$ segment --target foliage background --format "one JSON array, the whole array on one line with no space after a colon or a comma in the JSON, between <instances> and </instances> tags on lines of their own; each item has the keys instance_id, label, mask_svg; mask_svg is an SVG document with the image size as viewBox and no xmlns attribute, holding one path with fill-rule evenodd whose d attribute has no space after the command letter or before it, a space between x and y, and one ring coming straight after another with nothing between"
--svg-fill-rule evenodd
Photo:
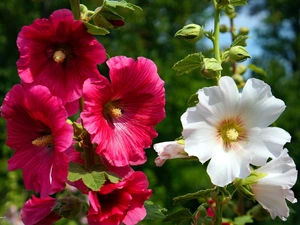
<instances>
[{"instance_id":1,"label":"foliage background","mask_svg":"<svg viewBox=\"0 0 300 225\"><path fill-rule=\"evenodd\" d=\"M128 2L139 5L144 11L117 10L125 19L126 25L119 30L112 31L110 35L98 37L98 39L105 47L110 56L123 55L134 58L142 56L152 59L156 63L160 75L165 82L167 103L166 108L167 118L156 127L159 135L153 142L173 140L181 135L180 117L187 107L186 103L190 95L205 86L213 84L200 76L199 71L195 71L191 74L178 77L172 67L174 63L191 53L202 51L207 55L212 54L210 43L201 41L196 44L191 44L175 38L174 33L187 23L206 24L212 17L212 9L206 0L175 1L171 0L132 0ZM256 31L250 30L250 37L257 38L256 42L260 44L261 54L252 59L252 63L265 69L267 76L263 77L253 73L247 73L247 75L257 77L264 80L271 85L273 94L285 101L287 108L281 117L276 122L276 126L282 127L292 135L292 143L287 144L291 157L295 160L296 165L300 165L300 103L300 20L299 15L300 5L299 1L289 0L273 1L269 0L257 1L248 0L248 6L244 6L244 12L253 17L261 13L266 16ZM47 0L42 3L25 0L0 1L0 103L14 84L19 83L19 79L16 68L16 64L19 54L15 43L18 33L24 25L30 25L35 18L48 17L55 10L61 8L69 8L69 1L53 0ZM202 189L210 188L209 176L205 173L206 166L194 161L174 160L166 162L163 167L157 168L154 163L156 153L152 148L147 150L148 161L145 165L134 168L143 171L147 174L153 192L152 201L172 211L179 208L173 206L172 198L176 196ZM0 217L15 215L31 193L24 190L21 171L7 172L7 159L11 157L13 153L5 144L6 136L5 121L0 118ZM283 224L299 224L296 212L300 212L300 204L294 204L287 222L283 222L279 219L263 221L255 221L254 224L278 225ZM81 3L86 5L93 9L99 5L99 0L82 0ZM196 209L198 203L193 201L184 205L192 210ZM300 185L298 181L293 189L297 198L299 199ZM103 75L108 75L106 65L101 65L99 69ZM252 206L253 202L245 201L245 211ZM146 221L141 224L160 224L160 222ZM0 219L0 224L12 224L2 219ZM69 225L82 223L73 221L68 223ZM65 220L58 224L68 224ZM229 218L232 213L225 213ZM18 224L18 220L11 223Z\"/></svg>"}]
</instances>

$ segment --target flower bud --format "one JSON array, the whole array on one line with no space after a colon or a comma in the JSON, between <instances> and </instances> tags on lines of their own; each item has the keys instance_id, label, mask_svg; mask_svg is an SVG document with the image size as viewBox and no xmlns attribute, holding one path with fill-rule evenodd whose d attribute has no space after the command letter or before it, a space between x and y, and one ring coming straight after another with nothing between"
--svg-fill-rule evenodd
<instances>
[{"instance_id":1,"label":"flower bud","mask_svg":"<svg viewBox=\"0 0 300 225\"><path fill-rule=\"evenodd\" d=\"M233 18L235 18L237 14L236 14L234 6L233 6L229 4L225 6L225 12L228 17L232 19Z\"/></svg>"},{"instance_id":2,"label":"flower bud","mask_svg":"<svg viewBox=\"0 0 300 225\"><path fill-rule=\"evenodd\" d=\"M220 63L214 58L204 58L203 62L204 62L203 66L201 70L201 76L202 76L207 79L212 79L217 77L218 75L219 77L219 71L223 70L222 69L222 67Z\"/></svg>"},{"instance_id":3,"label":"flower bud","mask_svg":"<svg viewBox=\"0 0 300 225\"><path fill-rule=\"evenodd\" d=\"M238 88L240 88L244 87L245 83L244 78L239 74L234 74L232 77L236 84Z\"/></svg>"},{"instance_id":4,"label":"flower bud","mask_svg":"<svg viewBox=\"0 0 300 225\"><path fill-rule=\"evenodd\" d=\"M199 25L195 24L190 24L183 27L183 28L176 32L175 37L183 38L184 39L188 41L193 43L198 41L199 40L203 37L203 27Z\"/></svg>"},{"instance_id":5,"label":"flower bud","mask_svg":"<svg viewBox=\"0 0 300 225\"><path fill-rule=\"evenodd\" d=\"M246 60L247 58L251 58L251 57L245 48L241 46L234 46L230 48L228 56L229 56L229 60L232 62L242 62Z\"/></svg>"},{"instance_id":6,"label":"flower bud","mask_svg":"<svg viewBox=\"0 0 300 225\"><path fill-rule=\"evenodd\" d=\"M236 69L236 73L240 75L242 75L246 72L247 68L247 66L242 64L239 64Z\"/></svg>"},{"instance_id":7,"label":"flower bud","mask_svg":"<svg viewBox=\"0 0 300 225\"><path fill-rule=\"evenodd\" d=\"M82 203L81 200L76 197L71 195L67 195L67 196L57 200L59 204L58 205L57 210L56 208L57 213L65 218L76 218L77 216L80 212L82 207Z\"/></svg>"},{"instance_id":8,"label":"flower bud","mask_svg":"<svg viewBox=\"0 0 300 225\"><path fill-rule=\"evenodd\" d=\"M247 35L249 32L249 28L244 26L240 28L239 31L239 35Z\"/></svg>"},{"instance_id":9,"label":"flower bud","mask_svg":"<svg viewBox=\"0 0 300 225\"><path fill-rule=\"evenodd\" d=\"M222 7L226 6L230 4L230 0L218 0L217 2L218 8L224 8Z\"/></svg>"},{"instance_id":10,"label":"flower bud","mask_svg":"<svg viewBox=\"0 0 300 225\"><path fill-rule=\"evenodd\" d=\"M222 24L221 24L219 29L221 33L226 33L229 29L226 25Z\"/></svg>"},{"instance_id":11,"label":"flower bud","mask_svg":"<svg viewBox=\"0 0 300 225\"><path fill-rule=\"evenodd\" d=\"M102 27L110 29L114 29L124 25L125 24L124 19L124 18L117 13L111 9L106 7L100 7L98 11L96 8L93 18L94 24L100 27Z\"/></svg>"}]
</instances>

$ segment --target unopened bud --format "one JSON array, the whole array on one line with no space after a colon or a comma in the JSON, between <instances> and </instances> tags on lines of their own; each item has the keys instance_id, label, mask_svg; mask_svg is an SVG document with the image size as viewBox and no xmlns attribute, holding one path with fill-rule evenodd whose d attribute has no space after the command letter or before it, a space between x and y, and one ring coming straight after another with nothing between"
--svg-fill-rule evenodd
<instances>
[{"instance_id":1,"label":"unopened bud","mask_svg":"<svg viewBox=\"0 0 300 225\"><path fill-rule=\"evenodd\" d=\"M217 2L218 8L222 8L230 4L231 0L218 0Z\"/></svg>"},{"instance_id":2,"label":"unopened bud","mask_svg":"<svg viewBox=\"0 0 300 225\"><path fill-rule=\"evenodd\" d=\"M244 78L239 74L234 74L232 77L236 84L238 88L240 88L244 87L245 83Z\"/></svg>"},{"instance_id":3,"label":"unopened bud","mask_svg":"<svg viewBox=\"0 0 300 225\"><path fill-rule=\"evenodd\" d=\"M59 199L58 200L58 201L60 204L59 208L57 209L57 213L65 218L76 218L80 212L82 207L82 203L81 200L74 196L69 195Z\"/></svg>"},{"instance_id":4,"label":"unopened bud","mask_svg":"<svg viewBox=\"0 0 300 225\"><path fill-rule=\"evenodd\" d=\"M221 33L226 33L229 29L226 25L222 24L221 24L219 29Z\"/></svg>"},{"instance_id":5,"label":"unopened bud","mask_svg":"<svg viewBox=\"0 0 300 225\"><path fill-rule=\"evenodd\" d=\"M242 75L246 72L247 68L247 66L242 64L239 64L236 69L236 73L240 75Z\"/></svg>"},{"instance_id":6,"label":"unopened bud","mask_svg":"<svg viewBox=\"0 0 300 225\"><path fill-rule=\"evenodd\" d=\"M230 48L228 56L229 56L229 60L232 62L242 62L246 60L247 58L251 58L251 57L245 48L241 46L234 46Z\"/></svg>"},{"instance_id":7,"label":"unopened bud","mask_svg":"<svg viewBox=\"0 0 300 225\"><path fill-rule=\"evenodd\" d=\"M214 58L204 58L203 62L204 62L203 66L201 70L201 76L202 76L207 79L212 79L217 77L218 75L219 77L220 72L222 69L222 67L220 63Z\"/></svg>"},{"instance_id":8,"label":"unopened bud","mask_svg":"<svg viewBox=\"0 0 300 225\"><path fill-rule=\"evenodd\" d=\"M94 13L93 20L96 26L112 29L117 28L124 25L125 24L124 20L125 19L113 10L107 7L101 8L103 7L100 7L95 10L95 15Z\"/></svg>"},{"instance_id":9,"label":"unopened bud","mask_svg":"<svg viewBox=\"0 0 300 225\"><path fill-rule=\"evenodd\" d=\"M176 32L175 37L183 38L184 39L188 41L193 43L198 41L199 40L203 37L203 27L199 25L195 24L190 24L183 27L183 28Z\"/></svg>"},{"instance_id":10,"label":"unopened bud","mask_svg":"<svg viewBox=\"0 0 300 225\"><path fill-rule=\"evenodd\" d=\"M240 28L239 31L239 35L247 35L249 32L249 28L244 26Z\"/></svg>"},{"instance_id":11,"label":"unopened bud","mask_svg":"<svg viewBox=\"0 0 300 225\"><path fill-rule=\"evenodd\" d=\"M234 6L233 6L229 4L227 6L226 4L225 11L226 15L230 16L231 14L235 13L235 9Z\"/></svg>"}]
</instances>

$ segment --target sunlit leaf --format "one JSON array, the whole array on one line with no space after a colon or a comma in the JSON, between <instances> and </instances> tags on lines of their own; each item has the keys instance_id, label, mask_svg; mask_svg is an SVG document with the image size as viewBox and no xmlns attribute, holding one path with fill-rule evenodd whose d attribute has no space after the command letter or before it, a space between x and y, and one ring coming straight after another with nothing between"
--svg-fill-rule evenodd
<instances>
[{"instance_id":1,"label":"sunlit leaf","mask_svg":"<svg viewBox=\"0 0 300 225\"><path fill-rule=\"evenodd\" d=\"M177 75L182 75L186 73L189 73L194 70L202 67L203 65L203 61L204 57L201 52L198 53L190 54L183 59L174 64L173 69L177 71Z\"/></svg>"}]
</instances>

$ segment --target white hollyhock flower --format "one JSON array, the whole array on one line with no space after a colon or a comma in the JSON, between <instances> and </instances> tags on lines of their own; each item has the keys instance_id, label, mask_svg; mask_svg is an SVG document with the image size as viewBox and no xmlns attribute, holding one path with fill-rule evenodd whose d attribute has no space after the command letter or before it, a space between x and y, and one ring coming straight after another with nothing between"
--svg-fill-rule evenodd
<instances>
[{"instance_id":1,"label":"white hollyhock flower","mask_svg":"<svg viewBox=\"0 0 300 225\"><path fill-rule=\"evenodd\" d=\"M201 163L204 163L210 159L207 170L213 184L222 187L230 183L237 177L244 178L250 174L249 163L259 166L264 165L269 157L274 158L279 156L285 143L290 141L290 135L281 128L269 127L280 115L285 110L285 105L283 101L274 97L271 92L269 85L260 80L252 78L247 81L241 94L232 78L228 77L222 77L219 81L219 86L215 86L201 89L197 92L199 101L195 107L188 108L181 118L183 129L182 134L185 140L185 150L189 155L198 157Z\"/></svg>"},{"instance_id":2,"label":"white hollyhock flower","mask_svg":"<svg viewBox=\"0 0 300 225\"><path fill-rule=\"evenodd\" d=\"M265 165L254 171L267 174L268 175L261 178L255 183L250 185L255 198L262 206L265 209L271 214L272 220L277 216L284 221L289 215L289 209L286 203L285 199L295 204L297 201L291 188L295 183L297 179L297 172L295 164L292 158L288 156L287 149L284 149L281 155L277 158L272 160Z\"/></svg>"},{"instance_id":3,"label":"white hollyhock flower","mask_svg":"<svg viewBox=\"0 0 300 225\"><path fill-rule=\"evenodd\" d=\"M153 145L154 150L158 153L158 156L155 160L156 167L157 166L162 166L165 162L165 161L169 159L180 158L190 158L184 150L184 141L182 140L179 141L172 141L157 143Z\"/></svg>"}]
</instances>

